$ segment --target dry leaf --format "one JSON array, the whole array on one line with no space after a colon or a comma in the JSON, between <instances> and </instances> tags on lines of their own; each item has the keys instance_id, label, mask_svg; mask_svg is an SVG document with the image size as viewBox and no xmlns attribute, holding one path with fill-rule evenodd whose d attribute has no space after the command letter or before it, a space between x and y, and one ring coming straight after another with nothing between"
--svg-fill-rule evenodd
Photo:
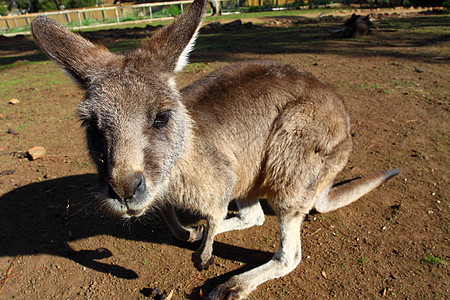
<instances>
[{"instance_id":1,"label":"dry leaf","mask_svg":"<svg viewBox=\"0 0 450 300\"><path fill-rule=\"evenodd\" d=\"M173 296L173 290L171 290L165 299L166 300L171 300Z\"/></svg>"},{"instance_id":2,"label":"dry leaf","mask_svg":"<svg viewBox=\"0 0 450 300\"><path fill-rule=\"evenodd\" d=\"M325 271L325 265L322 269L321 274L325 279L328 279L326 274Z\"/></svg>"}]
</instances>

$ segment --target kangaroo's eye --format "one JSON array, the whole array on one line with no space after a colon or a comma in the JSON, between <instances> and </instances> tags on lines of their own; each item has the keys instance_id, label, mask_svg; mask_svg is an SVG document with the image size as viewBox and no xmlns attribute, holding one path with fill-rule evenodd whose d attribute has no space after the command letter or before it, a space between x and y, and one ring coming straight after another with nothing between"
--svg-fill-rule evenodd
<instances>
[{"instance_id":1,"label":"kangaroo's eye","mask_svg":"<svg viewBox=\"0 0 450 300\"><path fill-rule=\"evenodd\" d=\"M157 114L153 123L153 127L157 128L158 129L165 127L167 125L171 115L171 112L169 111L165 111Z\"/></svg>"}]
</instances>

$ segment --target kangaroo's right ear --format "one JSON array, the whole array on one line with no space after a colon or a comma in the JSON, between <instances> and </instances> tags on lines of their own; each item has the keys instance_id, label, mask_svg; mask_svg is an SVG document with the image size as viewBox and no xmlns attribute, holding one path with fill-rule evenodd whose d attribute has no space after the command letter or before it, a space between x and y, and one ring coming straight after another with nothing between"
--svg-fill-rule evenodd
<instances>
[{"instance_id":1,"label":"kangaroo's right ear","mask_svg":"<svg viewBox=\"0 0 450 300\"><path fill-rule=\"evenodd\" d=\"M135 60L135 68L147 68L149 62L153 68L159 68L160 71L165 71L171 73L181 71L183 67L187 64L189 54L193 47L205 13L206 7L206 0L194 0L187 11L174 20L174 22L155 31L152 36L142 41L141 45L132 55L139 58Z\"/></svg>"},{"instance_id":2,"label":"kangaroo's right ear","mask_svg":"<svg viewBox=\"0 0 450 300\"><path fill-rule=\"evenodd\" d=\"M34 38L41 49L51 58L55 61L66 71L80 84L85 88L89 81L89 75L90 71L94 70L108 63L114 56L110 51L103 47L95 45L86 39L77 34L73 33L52 19L44 17L38 17L32 22L31 27Z\"/></svg>"}]
</instances>

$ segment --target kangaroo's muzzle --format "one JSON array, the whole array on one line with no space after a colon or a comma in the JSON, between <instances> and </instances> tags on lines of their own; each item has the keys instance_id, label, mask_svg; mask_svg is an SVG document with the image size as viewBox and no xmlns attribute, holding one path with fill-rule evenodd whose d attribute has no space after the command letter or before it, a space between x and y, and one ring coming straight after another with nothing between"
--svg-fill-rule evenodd
<instances>
[{"instance_id":1,"label":"kangaroo's muzzle","mask_svg":"<svg viewBox=\"0 0 450 300\"><path fill-rule=\"evenodd\" d=\"M119 202L112 205L113 209L119 214L123 215L125 217L137 217L145 213L147 186L145 178L142 172L136 172L129 175L115 179L111 179L108 184L106 190L106 197L112 201ZM114 208L121 208L118 210Z\"/></svg>"}]
</instances>

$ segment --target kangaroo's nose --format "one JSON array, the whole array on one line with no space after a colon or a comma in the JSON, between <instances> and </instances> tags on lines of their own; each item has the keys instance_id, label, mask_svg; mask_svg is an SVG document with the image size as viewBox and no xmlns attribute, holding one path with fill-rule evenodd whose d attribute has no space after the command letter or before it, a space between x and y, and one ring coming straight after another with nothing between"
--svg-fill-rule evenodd
<instances>
[{"instance_id":1,"label":"kangaroo's nose","mask_svg":"<svg viewBox=\"0 0 450 300\"><path fill-rule=\"evenodd\" d=\"M108 194L111 198L115 198L126 202L131 201L135 198L137 198L145 191L146 185L144 176L142 172L138 172L126 178L121 178L118 180L111 180L108 185Z\"/></svg>"}]
</instances>

